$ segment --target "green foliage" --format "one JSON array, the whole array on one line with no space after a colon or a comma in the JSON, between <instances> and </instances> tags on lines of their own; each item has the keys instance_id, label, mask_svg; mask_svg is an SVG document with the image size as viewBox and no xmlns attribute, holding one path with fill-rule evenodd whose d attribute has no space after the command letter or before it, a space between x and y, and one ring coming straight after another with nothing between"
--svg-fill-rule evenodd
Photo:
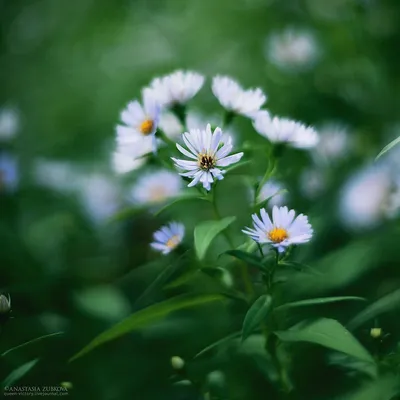
<instances>
[{"instance_id":1,"label":"green foliage","mask_svg":"<svg viewBox=\"0 0 400 400\"><path fill-rule=\"evenodd\" d=\"M242 341L246 340L255 329L259 328L262 323L263 323L270 310L272 302L272 297L269 295L262 295L254 302L248 311L246 315L243 323L242 332Z\"/></svg>"},{"instance_id":2,"label":"green foliage","mask_svg":"<svg viewBox=\"0 0 400 400\"><path fill-rule=\"evenodd\" d=\"M399 137L395 139L383 148L381 152L380 152L376 158L376 160L377 160L387 152L392 149L392 148L400 143L400 135Z\"/></svg>"},{"instance_id":3,"label":"green foliage","mask_svg":"<svg viewBox=\"0 0 400 400\"><path fill-rule=\"evenodd\" d=\"M14 370L3 380L2 385L3 388L8 387L13 385L21 379L32 369L33 369L39 360L40 359L35 359L25 363L16 369Z\"/></svg>"}]
</instances>

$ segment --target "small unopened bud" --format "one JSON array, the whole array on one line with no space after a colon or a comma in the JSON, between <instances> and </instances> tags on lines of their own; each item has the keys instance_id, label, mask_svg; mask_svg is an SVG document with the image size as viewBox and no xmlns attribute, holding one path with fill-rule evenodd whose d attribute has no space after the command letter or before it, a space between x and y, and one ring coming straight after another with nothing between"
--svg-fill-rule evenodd
<instances>
[{"instance_id":1,"label":"small unopened bud","mask_svg":"<svg viewBox=\"0 0 400 400\"><path fill-rule=\"evenodd\" d=\"M382 329L380 328L372 328L370 331L370 333L371 337L375 339L380 337L382 334Z\"/></svg>"},{"instance_id":2,"label":"small unopened bud","mask_svg":"<svg viewBox=\"0 0 400 400\"><path fill-rule=\"evenodd\" d=\"M171 363L172 367L176 370L180 370L184 368L185 364L184 360L181 357L177 356L173 356L171 359Z\"/></svg>"},{"instance_id":3,"label":"small unopened bud","mask_svg":"<svg viewBox=\"0 0 400 400\"><path fill-rule=\"evenodd\" d=\"M60 386L68 390L73 389L73 384L71 382L65 381L66 382L62 382L61 381Z\"/></svg>"},{"instance_id":4,"label":"small unopened bud","mask_svg":"<svg viewBox=\"0 0 400 400\"><path fill-rule=\"evenodd\" d=\"M0 314L6 314L11 311L11 300L10 296L7 297L3 294L1 294L0 297Z\"/></svg>"}]
</instances>

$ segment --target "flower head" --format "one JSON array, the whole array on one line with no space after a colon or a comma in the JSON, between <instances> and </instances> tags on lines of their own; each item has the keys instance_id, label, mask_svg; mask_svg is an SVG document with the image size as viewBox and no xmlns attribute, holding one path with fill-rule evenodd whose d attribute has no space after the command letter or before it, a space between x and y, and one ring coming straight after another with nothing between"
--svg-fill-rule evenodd
<instances>
[{"instance_id":1,"label":"flower head","mask_svg":"<svg viewBox=\"0 0 400 400\"><path fill-rule=\"evenodd\" d=\"M154 240L155 241L151 243L151 247L156 250L162 252L162 254L168 254L178 246L182 241L184 236L185 230L184 225L180 223L175 222L171 222L171 223L163 227L159 230L155 232L153 236Z\"/></svg>"},{"instance_id":2,"label":"flower head","mask_svg":"<svg viewBox=\"0 0 400 400\"><path fill-rule=\"evenodd\" d=\"M209 123L205 130L201 130L195 129L183 134L183 139L188 149L187 150L178 144L176 146L180 152L192 160L184 160L172 158L178 168L188 171L179 175L193 179L188 186L190 187L194 186L200 181L206 190L210 190L214 179L222 180L224 172L221 168L228 166L239 161L243 155L243 152L228 156L233 147L230 138L222 144L221 140L223 133L220 128L216 128L213 134Z\"/></svg>"},{"instance_id":3,"label":"flower head","mask_svg":"<svg viewBox=\"0 0 400 400\"><path fill-rule=\"evenodd\" d=\"M318 46L314 36L310 32L290 29L285 29L284 31L271 34L267 39L266 44L266 58L278 67L284 70L294 70L305 69L313 65L319 55Z\"/></svg>"},{"instance_id":4,"label":"flower head","mask_svg":"<svg viewBox=\"0 0 400 400\"><path fill-rule=\"evenodd\" d=\"M134 202L138 204L149 204L160 203L170 198L178 195L182 186L182 180L177 174L166 170L160 170L162 171L153 172L142 175L136 183L131 192L131 197Z\"/></svg>"},{"instance_id":5,"label":"flower head","mask_svg":"<svg viewBox=\"0 0 400 400\"><path fill-rule=\"evenodd\" d=\"M213 78L212 87L212 91L222 106L229 111L247 116L251 116L253 113L257 112L266 101L267 97L260 88L244 90L238 83L229 77L225 76L217 76Z\"/></svg>"},{"instance_id":6,"label":"flower head","mask_svg":"<svg viewBox=\"0 0 400 400\"><path fill-rule=\"evenodd\" d=\"M16 109L8 107L0 109L0 140L5 139L11 139L17 132L19 128L20 124L20 118L19 113Z\"/></svg>"},{"instance_id":7,"label":"flower head","mask_svg":"<svg viewBox=\"0 0 400 400\"><path fill-rule=\"evenodd\" d=\"M306 243L311 239L313 231L307 217L302 214L298 215L295 219L295 211L291 210L289 211L287 207L280 207L274 206L272 212L272 221L264 208L260 210L261 220L256 213L252 215L254 229L246 228L243 232L250 236L254 240L259 243L267 243L278 249L279 252L283 252L289 245Z\"/></svg>"},{"instance_id":8,"label":"flower head","mask_svg":"<svg viewBox=\"0 0 400 400\"><path fill-rule=\"evenodd\" d=\"M204 84L204 77L196 72L179 70L160 78L155 78L150 84L149 88L154 96L162 107L170 107L177 104L184 104L189 100L194 97Z\"/></svg>"},{"instance_id":9,"label":"flower head","mask_svg":"<svg viewBox=\"0 0 400 400\"><path fill-rule=\"evenodd\" d=\"M154 135L158 126L160 115L160 106L150 90L146 88L143 92L143 106L137 100L130 102L121 114L121 121L126 125L117 125L116 129L117 137L116 139L119 146L130 144L134 142L137 144L139 140L146 142L151 141L155 149L155 139Z\"/></svg>"},{"instance_id":10,"label":"flower head","mask_svg":"<svg viewBox=\"0 0 400 400\"><path fill-rule=\"evenodd\" d=\"M272 119L267 111L260 111L255 116L253 123L254 127L258 133L267 138L274 143L285 143L295 148L306 149L314 147L318 142L319 138L317 132L312 127L308 127L296 121L285 118L273 117Z\"/></svg>"}]
</instances>

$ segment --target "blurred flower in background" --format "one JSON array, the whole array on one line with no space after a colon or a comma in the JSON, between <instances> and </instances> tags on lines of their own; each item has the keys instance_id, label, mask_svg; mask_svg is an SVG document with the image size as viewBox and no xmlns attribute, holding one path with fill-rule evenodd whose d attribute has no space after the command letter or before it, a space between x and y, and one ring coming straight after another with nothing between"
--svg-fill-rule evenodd
<instances>
[{"instance_id":1,"label":"blurred flower in background","mask_svg":"<svg viewBox=\"0 0 400 400\"><path fill-rule=\"evenodd\" d=\"M266 40L265 51L265 55L268 60L282 70L291 71L295 71L307 69L313 66L317 60L320 52L315 36L310 31L290 28L287 28L280 32L273 32Z\"/></svg>"},{"instance_id":2,"label":"blurred flower in background","mask_svg":"<svg viewBox=\"0 0 400 400\"><path fill-rule=\"evenodd\" d=\"M154 240L150 245L154 249L160 252L165 255L169 253L177 247L182 242L185 232L185 228L183 224L176 222L171 222L171 223L163 227L159 230L155 232L153 236Z\"/></svg>"},{"instance_id":3,"label":"blurred flower in background","mask_svg":"<svg viewBox=\"0 0 400 400\"><path fill-rule=\"evenodd\" d=\"M299 179L300 192L307 198L311 199L315 199L323 193L327 186L326 177L324 171L319 168L313 167L309 167L301 172Z\"/></svg>"},{"instance_id":4,"label":"blurred flower in background","mask_svg":"<svg viewBox=\"0 0 400 400\"><path fill-rule=\"evenodd\" d=\"M20 117L19 112L16 108L8 107L0 108L0 141L10 139L15 136L19 129L20 125Z\"/></svg>"},{"instance_id":5,"label":"blurred flower in background","mask_svg":"<svg viewBox=\"0 0 400 400\"><path fill-rule=\"evenodd\" d=\"M161 203L172 197L178 196L182 188L182 180L177 173L165 170L162 170L154 172L146 172L141 174L131 190L130 198L133 203L143 205Z\"/></svg>"},{"instance_id":6,"label":"blurred flower in background","mask_svg":"<svg viewBox=\"0 0 400 400\"><path fill-rule=\"evenodd\" d=\"M17 159L12 155L4 152L0 152L0 192L10 192L14 191L17 187L19 182L19 175Z\"/></svg>"},{"instance_id":7,"label":"blurred flower in background","mask_svg":"<svg viewBox=\"0 0 400 400\"><path fill-rule=\"evenodd\" d=\"M276 180L270 178L261 188L256 202L261 202L270 198L268 202L268 207L281 206L287 199L287 194L282 184Z\"/></svg>"}]
</instances>

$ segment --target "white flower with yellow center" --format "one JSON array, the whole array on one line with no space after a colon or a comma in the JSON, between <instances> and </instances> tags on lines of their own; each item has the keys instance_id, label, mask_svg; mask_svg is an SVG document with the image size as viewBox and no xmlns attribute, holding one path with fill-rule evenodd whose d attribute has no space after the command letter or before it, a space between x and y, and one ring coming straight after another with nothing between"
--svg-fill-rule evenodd
<instances>
[{"instance_id":1,"label":"white flower with yellow center","mask_svg":"<svg viewBox=\"0 0 400 400\"><path fill-rule=\"evenodd\" d=\"M229 111L247 116L251 116L260 109L262 105L266 102L267 98L261 89L257 88L245 90L234 80L226 76L217 76L213 78L212 87L213 93L224 108Z\"/></svg>"},{"instance_id":2,"label":"white flower with yellow center","mask_svg":"<svg viewBox=\"0 0 400 400\"><path fill-rule=\"evenodd\" d=\"M267 243L278 249L279 252L283 252L287 246L305 243L309 241L312 237L313 231L308 219L305 215L301 214L295 218L295 211L291 210L289 211L287 207L280 207L274 206L272 212L272 221L264 208L260 210L261 220L256 213L252 215L254 229L246 228L243 232L251 237L252 239L261 244Z\"/></svg>"},{"instance_id":3,"label":"white flower with yellow center","mask_svg":"<svg viewBox=\"0 0 400 400\"><path fill-rule=\"evenodd\" d=\"M150 244L152 248L160 252L165 255L169 253L177 247L182 241L184 236L185 230L184 225L180 223L175 222L171 222L171 223L163 227L159 230L154 233L153 237L154 241Z\"/></svg>"},{"instance_id":4,"label":"white flower with yellow center","mask_svg":"<svg viewBox=\"0 0 400 400\"><path fill-rule=\"evenodd\" d=\"M299 122L285 118L273 117L266 111L260 111L255 115L253 123L255 130L260 134L268 139L271 143L283 143L299 149L308 149L316 146L319 140L318 134L312 127L308 127Z\"/></svg>"},{"instance_id":5,"label":"white flower with yellow center","mask_svg":"<svg viewBox=\"0 0 400 400\"><path fill-rule=\"evenodd\" d=\"M131 191L131 198L134 203L139 204L152 204L161 203L170 198L179 195L182 187L182 180L177 174L166 170L160 170L162 171L153 172L142 175L136 183Z\"/></svg>"},{"instance_id":6,"label":"white flower with yellow center","mask_svg":"<svg viewBox=\"0 0 400 400\"><path fill-rule=\"evenodd\" d=\"M126 125L117 125L116 130L117 135L116 140L119 146L130 144L134 141L137 145L139 139L145 142L151 141L154 148L156 147L155 134L158 126L160 115L160 106L149 89L145 89L143 92L143 107L137 100L130 102L127 106L121 113L121 121Z\"/></svg>"},{"instance_id":7,"label":"white flower with yellow center","mask_svg":"<svg viewBox=\"0 0 400 400\"><path fill-rule=\"evenodd\" d=\"M176 144L179 151L192 160L184 160L173 158L172 159L178 168L188 171L180 174L181 176L193 178L188 187L194 186L200 181L206 190L211 190L211 185L215 179L222 180L224 172L220 167L226 167L239 161L244 153L239 153L232 155L228 155L232 150L233 146L230 139L222 143L222 139L223 133L221 129L217 127L212 134L210 123L205 130L194 129L189 132L185 132L182 136L184 142L188 149L184 149L181 145Z\"/></svg>"},{"instance_id":8,"label":"white flower with yellow center","mask_svg":"<svg viewBox=\"0 0 400 400\"><path fill-rule=\"evenodd\" d=\"M178 104L184 104L189 100L194 97L204 84L204 77L196 72L179 70L167 75L159 78L155 78L150 84L149 88L154 96L162 107L171 107Z\"/></svg>"},{"instance_id":9,"label":"white flower with yellow center","mask_svg":"<svg viewBox=\"0 0 400 400\"><path fill-rule=\"evenodd\" d=\"M305 69L312 66L318 57L319 53L319 49L314 36L310 32L290 29L287 29L282 32L274 33L266 39L266 58L278 67L285 70L294 70Z\"/></svg>"}]
</instances>

